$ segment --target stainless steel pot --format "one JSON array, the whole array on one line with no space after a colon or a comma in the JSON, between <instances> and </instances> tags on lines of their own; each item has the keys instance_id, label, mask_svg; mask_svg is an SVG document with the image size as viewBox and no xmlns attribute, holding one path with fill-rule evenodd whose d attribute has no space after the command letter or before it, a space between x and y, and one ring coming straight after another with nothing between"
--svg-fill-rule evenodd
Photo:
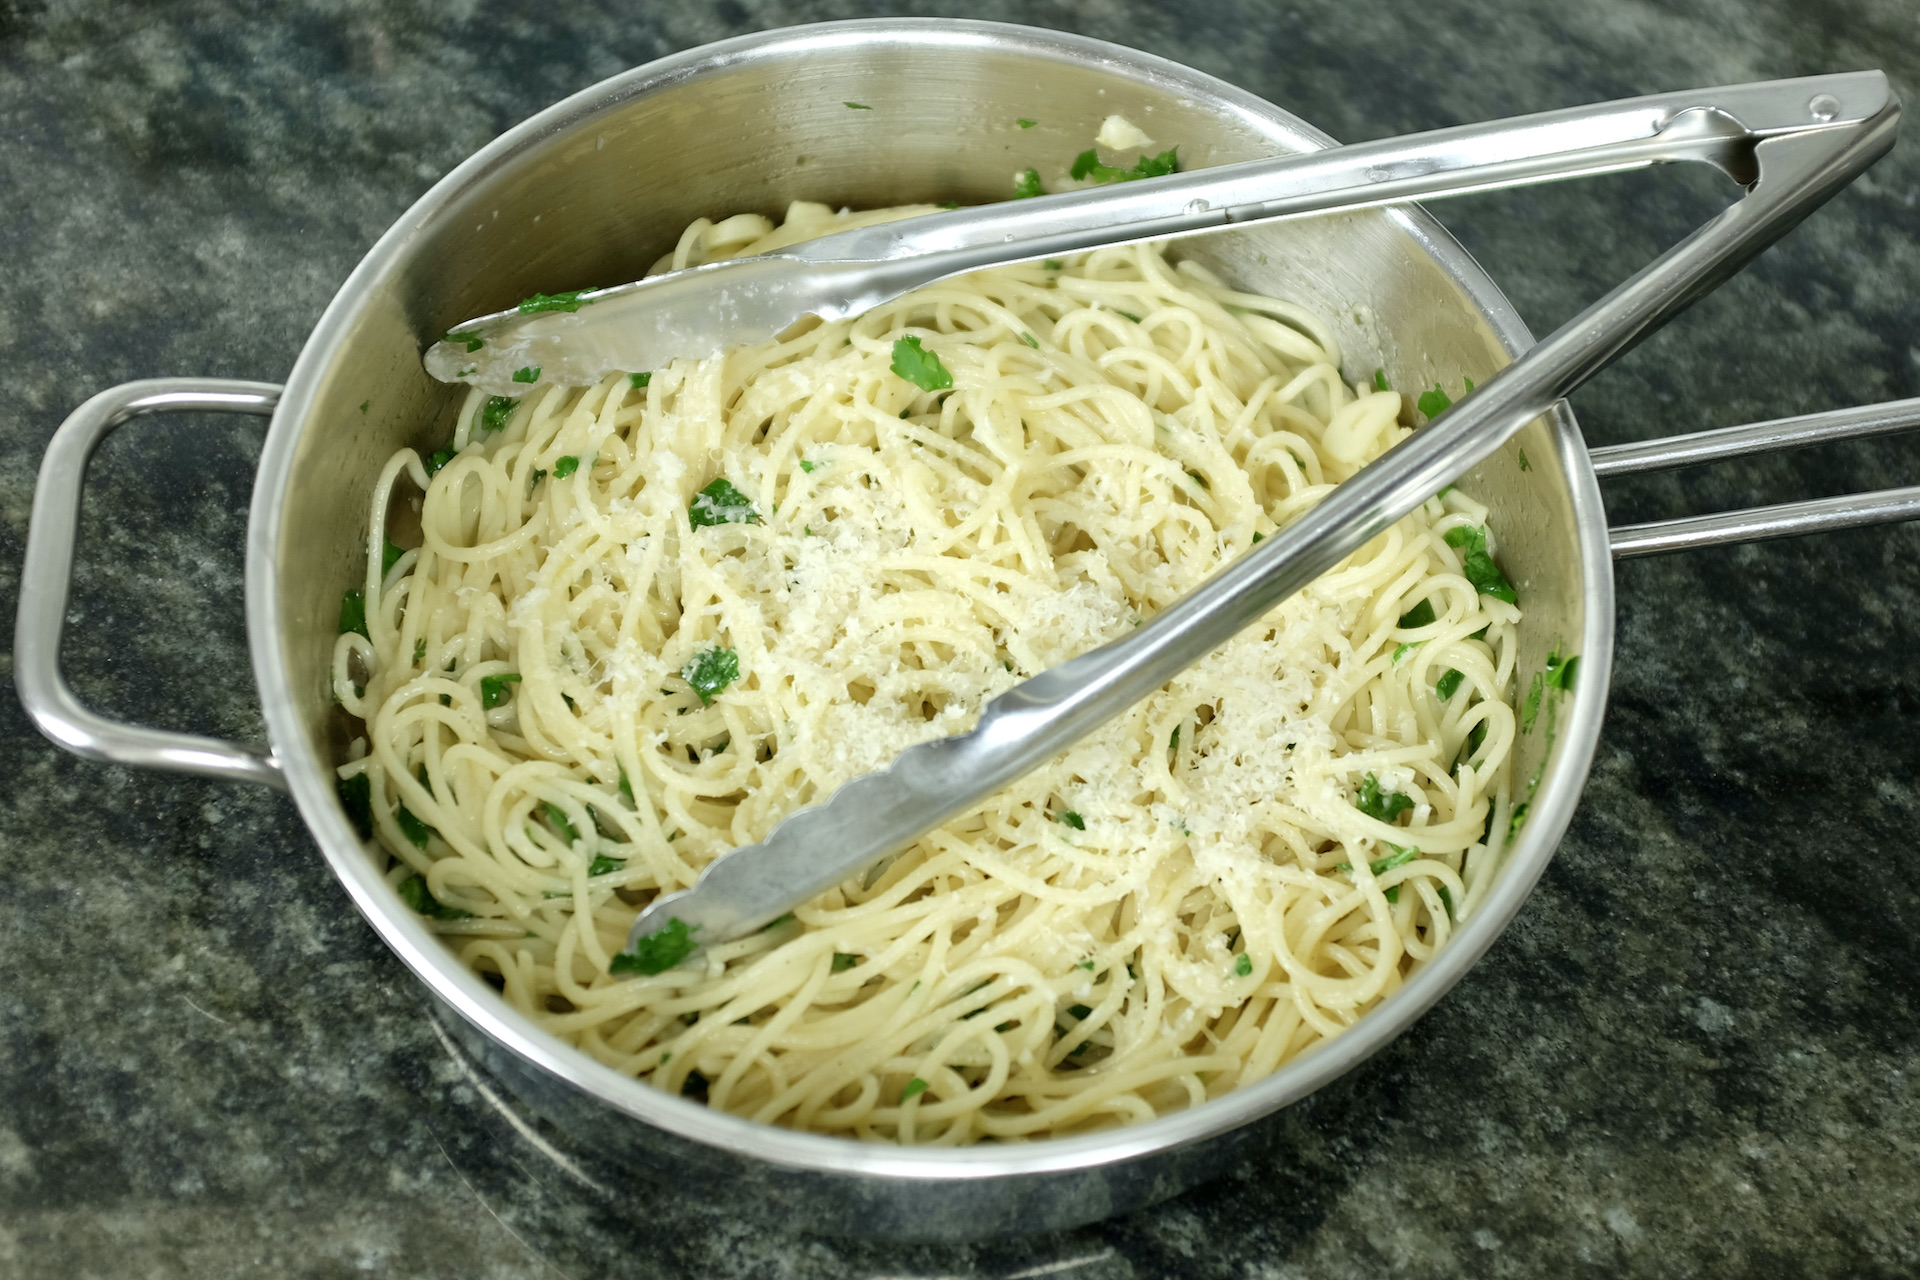
<instances>
[{"instance_id":1,"label":"stainless steel pot","mask_svg":"<svg viewBox=\"0 0 1920 1280\"><path fill-rule=\"evenodd\" d=\"M1145 54L1058 33L961 21L846 22L746 37L657 61L579 93L500 137L436 185L374 247L333 299L282 390L268 385L174 380L115 387L76 411L48 451L33 519L15 659L23 700L49 735L81 754L286 787L337 875L378 932L427 987L447 1026L473 1056L575 1141L677 1182L790 1207L799 1221L825 1231L952 1239L1070 1226L1154 1201L1225 1169L1261 1132L1249 1123L1311 1092L1384 1046L1445 993L1501 933L1537 880L1571 817L1594 749L1606 694L1614 618L1609 540L1592 465L1571 414L1561 406L1460 482L1489 505L1504 565L1523 597L1521 670L1537 670L1552 649L1582 655L1581 678L1550 723L1521 738L1513 768L1519 787L1538 777L1528 820L1492 891L1442 954L1348 1033L1250 1087L1194 1110L1125 1130L1040 1143L934 1151L880 1147L759 1126L628 1080L540 1030L466 970L382 880L386 855L361 843L337 801L332 777L348 728L331 699L327 675L341 593L363 574L370 489L383 462L402 444L429 450L447 438L457 393L424 376L417 353L452 323L531 294L634 278L698 215L778 209L796 197L856 206L1004 198L1016 169L1070 159L1111 112L1125 114L1195 167L1330 145L1331 139L1284 111L1211 78ZM85 711L66 689L55 664L82 470L98 438L128 417L166 407L273 413L252 503L246 617L272 751L112 724ZM1247 287L1300 301L1336 323L1349 372L1383 366L1398 387L1485 379L1532 341L1489 277L1424 213L1372 210L1208 237L1181 249Z\"/></svg>"}]
</instances>

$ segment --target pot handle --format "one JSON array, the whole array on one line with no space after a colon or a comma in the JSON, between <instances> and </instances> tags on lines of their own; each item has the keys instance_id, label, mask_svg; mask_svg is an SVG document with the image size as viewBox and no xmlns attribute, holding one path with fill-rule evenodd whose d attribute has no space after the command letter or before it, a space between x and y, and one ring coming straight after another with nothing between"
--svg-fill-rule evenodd
<instances>
[{"instance_id":1,"label":"pot handle","mask_svg":"<svg viewBox=\"0 0 1920 1280\"><path fill-rule=\"evenodd\" d=\"M95 394L68 417L50 441L39 472L20 582L14 653L16 683L21 702L40 730L61 747L86 758L271 785L284 791L286 784L279 759L269 751L189 734L167 732L108 720L81 705L59 671L59 650L68 599L81 496L88 460L106 434L135 416L164 411L272 414L283 389L275 384L229 380L170 378L129 382Z\"/></svg>"},{"instance_id":2,"label":"pot handle","mask_svg":"<svg viewBox=\"0 0 1920 1280\"><path fill-rule=\"evenodd\" d=\"M1920 398L1879 404L1590 450L1590 458L1598 478L1658 471L1843 440L1892 433L1920 427ZM1613 528L1609 532L1612 557L1618 559L1893 522L1920 519L1920 485L1894 489Z\"/></svg>"}]
</instances>

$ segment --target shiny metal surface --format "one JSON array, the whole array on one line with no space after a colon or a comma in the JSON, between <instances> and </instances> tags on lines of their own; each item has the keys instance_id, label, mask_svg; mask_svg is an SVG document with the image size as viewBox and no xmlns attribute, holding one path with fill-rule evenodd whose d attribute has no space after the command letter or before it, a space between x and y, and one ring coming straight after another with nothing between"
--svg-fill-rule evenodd
<instances>
[{"instance_id":1,"label":"shiny metal surface","mask_svg":"<svg viewBox=\"0 0 1920 1280\"><path fill-rule=\"evenodd\" d=\"M707 264L575 298L572 311L505 311L464 323L426 352L426 367L433 376L503 395L522 393L530 380L584 385L615 372L654 369L677 357L701 357L724 347L768 340L809 314L828 320L854 316L926 284L985 267L1062 255L1103 245L1185 236L1331 210L1433 198L1688 161L1712 164L1744 184L1754 179L1752 147L1758 140L1817 128L1842 130L1863 124L1885 109L1890 98L1884 74L1868 71L1652 95L1284 157L1243 162L1119 185L987 205L839 233L764 256Z\"/></svg>"},{"instance_id":2,"label":"shiny metal surface","mask_svg":"<svg viewBox=\"0 0 1920 1280\"><path fill-rule=\"evenodd\" d=\"M1609 531L1612 557L1619 559L1808 534L1920 519L1920 485L1860 495L1850 495L1621 527Z\"/></svg>"},{"instance_id":3,"label":"shiny metal surface","mask_svg":"<svg viewBox=\"0 0 1920 1280\"><path fill-rule=\"evenodd\" d=\"M885 770L849 781L825 802L789 815L763 842L730 851L710 865L693 888L654 900L631 927L627 947L679 920L699 929L702 943L725 942L751 932L873 863L1062 751L1170 679L1402 518L1791 227L1891 147L1900 114L1883 75L1873 72L1845 78L1851 113L1843 124L1808 117L1806 82L1707 93L1790 104L1800 127L1738 137L1758 169L1744 197L1327 496L1318 505L1127 636L1029 679L988 704L970 733L910 747Z\"/></svg>"},{"instance_id":4,"label":"shiny metal surface","mask_svg":"<svg viewBox=\"0 0 1920 1280\"><path fill-rule=\"evenodd\" d=\"M1198 167L1324 147L1332 141L1286 112L1209 77L1144 54L1058 33L948 20L842 23L733 40L644 66L578 94L503 135L438 184L369 251L327 310L290 377L262 455L248 538L247 605L250 639L266 720L289 786L329 863L374 928L428 988L448 1031L553 1126L643 1173L782 1208L819 1231L956 1239L1072 1225L1149 1203L1221 1172L1268 1135L1261 1119L1341 1074L1401 1033L1473 965L1515 914L1550 858L1577 801L1598 734L1612 654L1613 584L1599 493L1571 414L1559 404L1477 465L1464 482L1489 507L1504 567L1526 601L1519 662L1535 670L1553 648L1585 659L1554 736L1523 736L1514 776L1535 782L1531 817L1483 904L1442 953L1352 1030L1257 1084L1196 1109L1133 1128L1042 1143L937 1151L874 1146L768 1128L653 1091L548 1035L467 970L382 879L386 856L361 843L335 797L333 768L353 727L332 706L327 677L342 591L362 580L370 490L383 463L401 445L436 447L448 433L458 396L425 375L416 353L451 322L535 293L636 276L696 216L750 209L773 213L796 197L857 205L996 198L1029 156L1076 154L1105 114L1126 112ZM1350 370L1384 367L1397 386L1489 379L1532 339L1481 269L1420 211L1373 210L1222 233L1179 249L1223 276L1316 309L1334 325ZM887 128L840 104L850 96L888 111ZM1015 112L1043 118L1030 133L1012 125Z\"/></svg>"},{"instance_id":5,"label":"shiny metal surface","mask_svg":"<svg viewBox=\"0 0 1920 1280\"><path fill-rule=\"evenodd\" d=\"M71 752L84 757L286 788L278 760L270 751L198 736L123 724L98 715L80 704L61 673L59 661L86 465L100 442L113 430L136 417L159 412L230 412L266 415L272 412L282 389L271 384L212 379L169 378L130 382L99 392L73 411L51 439L39 471L21 575L13 657L16 683L23 706L45 735Z\"/></svg>"},{"instance_id":6,"label":"shiny metal surface","mask_svg":"<svg viewBox=\"0 0 1920 1280\"><path fill-rule=\"evenodd\" d=\"M1590 450L1589 458L1599 479L1688 467L1740 457L1905 431L1920 427L1920 399L1910 399L1755 423Z\"/></svg>"}]
</instances>

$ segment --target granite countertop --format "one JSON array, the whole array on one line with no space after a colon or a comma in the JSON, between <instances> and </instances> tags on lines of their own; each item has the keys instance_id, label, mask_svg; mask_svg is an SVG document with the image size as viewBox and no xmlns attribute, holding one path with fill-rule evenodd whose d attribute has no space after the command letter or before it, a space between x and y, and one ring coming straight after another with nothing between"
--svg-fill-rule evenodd
<instances>
[{"instance_id":1,"label":"granite countertop","mask_svg":"<svg viewBox=\"0 0 1920 1280\"><path fill-rule=\"evenodd\" d=\"M943 1248L812 1238L769 1216L727 1217L680 1191L564 1172L461 1071L426 1018L424 994L356 913L280 795L82 762L38 737L9 692L0 695L0 917L0 1275L29 1277L1044 1276L1048 1277L1920 1275L1920 527L1904 526L1623 563L1613 698L1588 789L1562 848L1521 917L1451 995L1382 1054L1281 1116L1271 1152L1172 1202L1059 1236ZM1879 65L1910 101L1920 83L1920 19L1909 0L1598 0L1574 7L1515 0L1257 0L899 5L838 0L725 0L714 3L184 3L158 12L93 1L0 0L0 616L12 616L36 464L58 421L91 392L129 378L183 373L280 380L333 291L380 232L454 163L520 118L611 73L724 35L822 18L943 11L1061 26L1165 54L1247 87L1349 140L1664 89ZM1574 398L1589 440L1604 444L1920 393L1920 152L1911 140L1740 276ZM245 512L262 424L185 417L139 424L110 441L93 464L65 664L83 700L115 715L242 739L262 733L239 606ZM1699 175L1653 174L1459 201L1436 208L1543 333L1703 219L1724 195ZM1920 481L1915 442L1890 439L1607 486L1616 523Z\"/></svg>"}]
</instances>

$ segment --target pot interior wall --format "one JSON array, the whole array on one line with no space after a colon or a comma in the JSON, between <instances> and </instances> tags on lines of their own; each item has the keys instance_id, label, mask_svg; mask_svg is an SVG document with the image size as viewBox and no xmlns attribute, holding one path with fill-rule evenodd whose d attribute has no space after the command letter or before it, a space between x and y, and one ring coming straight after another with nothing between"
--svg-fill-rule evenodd
<instances>
[{"instance_id":1,"label":"pot interior wall","mask_svg":"<svg viewBox=\"0 0 1920 1280\"><path fill-rule=\"evenodd\" d=\"M302 358L274 433L292 437L275 538L278 644L304 748L286 754L324 766L339 758L351 726L330 700L328 674L342 592L363 580L370 492L383 463L403 444L428 452L445 443L461 392L426 378L419 352L451 324L530 295L637 278L693 218L755 210L775 217L794 198L860 207L915 201L983 202L1007 197L1016 171L1033 165L1052 188L1110 113L1124 114L1193 168L1305 148L1316 136L1271 108L1189 72L1030 32L1024 45L961 23L878 30L806 30L742 56L660 63L598 86L520 127L449 176L399 223L350 280ZM1378 366L1403 390L1484 380L1507 361L1518 327L1462 253L1424 218L1370 210L1203 238L1181 247L1241 286L1302 302L1335 324L1349 380L1366 380ZM1578 438L1541 420L1462 483L1492 509L1501 558L1526 607L1521 672L1536 670L1547 649L1582 637L1582 575L1567 474ZM1523 738L1515 775L1522 785L1545 764L1546 738ZM653 1105L637 1096L619 1104L634 1115ZM1462 272L1482 291L1479 303L1458 282Z\"/></svg>"}]
</instances>

